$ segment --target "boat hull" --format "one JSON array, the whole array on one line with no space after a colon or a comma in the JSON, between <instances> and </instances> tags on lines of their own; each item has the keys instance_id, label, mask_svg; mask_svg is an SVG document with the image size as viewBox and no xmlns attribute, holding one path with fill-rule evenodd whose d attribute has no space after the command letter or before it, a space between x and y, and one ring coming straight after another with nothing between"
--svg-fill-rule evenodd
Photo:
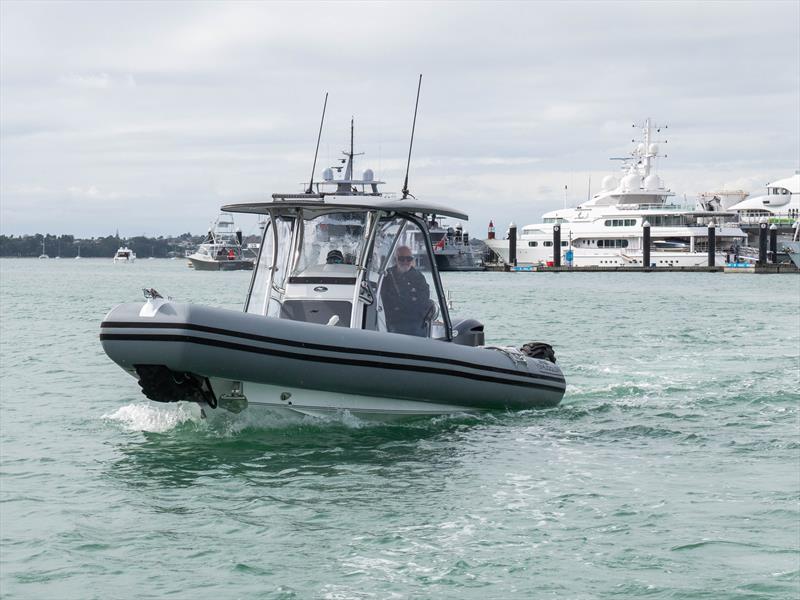
<instances>
[{"instance_id":1,"label":"boat hull","mask_svg":"<svg viewBox=\"0 0 800 600\"><path fill-rule=\"evenodd\" d=\"M796 242L792 241L785 244L787 254L792 263L800 270L800 242Z\"/></svg>"},{"instance_id":2,"label":"boat hull","mask_svg":"<svg viewBox=\"0 0 800 600\"><path fill-rule=\"evenodd\" d=\"M189 256L188 259L191 266L197 270L218 271L249 270L253 270L253 261L237 259L233 260L216 260L205 258L198 258L194 256Z\"/></svg>"},{"instance_id":3,"label":"boat hull","mask_svg":"<svg viewBox=\"0 0 800 600\"><path fill-rule=\"evenodd\" d=\"M441 253L436 253L435 258L438 271L484 271L485 267L482 262L471 253L463 252L465 253L453 253L449 254Z\"/></svg>"},{"instance_id":4,"label":"boat hull","mask_svg":"<svg viewBox=\"0 0 800 600\"><path fill-rule=\"evenodd\" d=\"M101 325L101 342L108 356L124 369L141 380L142 368L163 368L175 381L187 373L214 392L207 404L225 406L229 400L245 399L243 403L287 408L306 413L337 411L378 414L438 414L492 410L517 410L558 406L566 388L563 374L554 363L509 352L407 336L275 319L222 309L160 301L156 303L120 305L111 311ZM166 402L182 398L158 397Z\"/></svg>"}]
</instances>

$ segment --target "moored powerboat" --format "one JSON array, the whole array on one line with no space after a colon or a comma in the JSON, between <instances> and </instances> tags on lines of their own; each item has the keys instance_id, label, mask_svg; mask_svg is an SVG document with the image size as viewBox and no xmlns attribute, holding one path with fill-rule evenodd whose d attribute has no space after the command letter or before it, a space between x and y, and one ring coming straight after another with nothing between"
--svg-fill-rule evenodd
<instances>
[{"instance_id":1,"label":"moored powerboat","mask_svg":"<svg viewBox=\"0 0 800 600\"><path fill-rule=\"evenodd\" d=\"M199 270L229 271L234 270L251 270L253 266L254 256L248 256L246 248L243 244L242 233L240 229L236 229L231 214L220 214L209 230L204 240L194 253L188 255L189 266Z\"/></svg>"},{"instance_id":2,"label":"moored powerboat","mask_svg":"<svg viewBox=\"0 0 800 600\"><path fill-rule=\"evenodd\" d=\"M474 240L470 240L469 234L463 230L462 224L458 223L454 227L448 224L436 215L432 215L427 223L437 265L439 271L481 271L485 269L481 252L475 248Z\"/></svg>"},{"instance_id":3,"label":"moored powerboat","mask_svg":"<svg viewBox=\"0 0 800 600\"><path fill-rule=\"evenodd\" d=\"M101 342L108 356L138 380L146 397L162 402L195 401L207 412L222 408L235 412L262 407L275 411L317 416L344 411L360 416L417 415L555 407L562 400L566 383L549 344L529 343L519 349L484 346L484 325L473 319L451 319L439 275L426 221L434 214L467 220L463 212L410 198L392 199L380 193L370 169L358 180L352 176L352 141L345 176L337 181L327 168L323 182L301 194L274 194L270 201L225 206L222 211L262 215L266 219L260 251L242 312L174 302L149 289L145 304L122 304L113 309L101 324Z\"/></svg>"},{"instance_id":4,"label":"moored powerboat","mask_svg":"<svg viewBox=\"0 0 800 600\"><path fill-rule=\"evenodd\" d=\"M122 245L116 252L113 258L113 262L117 263L121 262L124 263L129 263L134 262L136 258L136 254L129 247Z\"/></svg>"}]
</instances>

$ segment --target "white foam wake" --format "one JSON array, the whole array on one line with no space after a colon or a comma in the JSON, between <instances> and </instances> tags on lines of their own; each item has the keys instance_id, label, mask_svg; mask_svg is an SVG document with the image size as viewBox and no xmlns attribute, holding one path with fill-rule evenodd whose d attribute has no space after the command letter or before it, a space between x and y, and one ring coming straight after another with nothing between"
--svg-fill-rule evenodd
<instances>
[{"instance_id":1,"label":"white foam wake","mask_svg":"<svg viewBox=\"0 0 800 600\"><path fill-rule=\"evenodd\" d=\"M163 406L152 406L148 404L135 403L124 406L112 413L102 415L103 419L118 422L127 429L133 431L143 431L157 433L162 433L173 429L177 426L188 421L199 421L200 417L199 410L193 405L183 403L175 404L167 404Z\"/></svg>"}]
</instances>

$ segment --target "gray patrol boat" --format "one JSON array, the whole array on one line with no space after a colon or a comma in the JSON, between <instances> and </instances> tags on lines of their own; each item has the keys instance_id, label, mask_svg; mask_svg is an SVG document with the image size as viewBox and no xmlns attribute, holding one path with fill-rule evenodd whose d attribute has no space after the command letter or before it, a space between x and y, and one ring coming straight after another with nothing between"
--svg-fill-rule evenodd
<instances>
[{"instance_id":1,"label":"gray patrol boat","mask_svg":"<svg viewBox=\"0 0 800 600\"><path fill-rule=\"evenodd\" d=\"M475 319L451 319L434 257L427 220L436 215L466 220L464 212L409 198L396 199L380 192L371 170L354 180L352 144L343 179L335 180L331 169L325 169L323 181L301 194L274 194L270 201L223 206L226 212L260 214L266 219L260 251L242 311L174 302L151 289L145 290L146 302L122 304L111 310L101 324L100 340L108 357L137 379L146 397L159 402L196 401L206 414L217 408L237 412L263 407L276 411L322 416L346 410L357 416L423 415L555 407L565 394L565 379L548 344L530 343L518 348L484 346L484 326Z\"/></svg>"}]
</instances>

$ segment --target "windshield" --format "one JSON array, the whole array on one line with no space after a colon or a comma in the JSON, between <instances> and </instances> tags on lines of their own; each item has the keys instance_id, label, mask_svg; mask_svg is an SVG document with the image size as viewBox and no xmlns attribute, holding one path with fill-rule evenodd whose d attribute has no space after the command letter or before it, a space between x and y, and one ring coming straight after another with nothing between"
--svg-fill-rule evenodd
<instances>
[{"instance_id":1,"label":"windshield","mask_svg":"<svg viewBox=\"0 0 800 600\"><path fill-rule=\"evenodd\" d=\"M315 213L304 215L301 234L302 236L290 275L292 281L306 280L310 281L331 278L353 278L356 273L356 263L363 250L366 240L366 230L367 212L332 212L323 214Z\"/></svg>"}]
</instances>

